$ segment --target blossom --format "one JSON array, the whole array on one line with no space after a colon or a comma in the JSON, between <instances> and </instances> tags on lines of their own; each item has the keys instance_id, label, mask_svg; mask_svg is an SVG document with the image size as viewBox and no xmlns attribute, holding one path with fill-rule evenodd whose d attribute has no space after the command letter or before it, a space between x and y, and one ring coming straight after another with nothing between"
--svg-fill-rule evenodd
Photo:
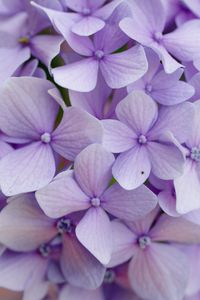
<instances>
[{"instance_id":1,"label":"blossom","mask_svg":"<svg viewBox=\"0 0 200 300\"><path fill-rule=\"evenodd\" d=\"M114 266L119 264L132 258L129 265L129 275L130 283L134 291L141 297L145 299L159 299L173 300L183 299L184 293L188 280L188 272L189 268L185 254L177 247L175 243L199 243L200 236L199 233L199 226L181 218L171 218L166 215L162 215L153 226L157 212L157 209L146 217L138 221L126 222L126 226L121 222L117 220L112 221L115 248L109 266ZM162 275L162 282L160 279Z\"/></svg>"},{"instance_id":2,"label":"blossom","mask_svg":"<svg viewBox=\"0 0 200 300\"><path fill-rule=\"evenodd\" d=\"M4 194L8 196L24 192L29 192L34 191L44 186L54 178L56 167L54 153L57 153L69 160L73 160L82 149L91 143L96 142L101 142L103 132L101 124L96 119L85 112L76 108L68 108L65 112L61 122L58 127L54 130L54 125L58 110L58 105L54 99L48 94L48 90L55 87L49 81L42 79L25 77L9 79L1 89L0 104L0 127L5 134L9 137L9 142L22 145L21 147L5 156L0 162L0 176L1 188Z\"/></svg>"},{"instance_id":3,"label":"blossom","mask_svg":"<svg viewBox=\"0 0 200 300\"><path fill-rule=\"evenodd\" d=\"M125 191L117 183L108 188L109 183L112 177L111 168L114 162L114 156L110 153L103 149L101 145L97 144L93 144L84 149L75 159L74 168L74 173L64 173L42 189L36 192L36 198L43 211L51 218L58 218L73 212L87 210L78 224L76 228L76 234L79 241L103 264L109 263L112 251L112 234L110 222L107 212L117 217L127 219L136 219L146 214L154 208L157 203L155 195L146 187L142 186L135 190L131 191Z\"/></svg>"},{"instance_id":4,"label":"blossom","mask_svg":"<svg viewBox=\"0 0 200 300\"><path fill-rule=\"evenodd\" d=\"M127 38L119 28L117 25L122 16L127 15L127 6L122 3L118 6L110 17L105 27L94 35L93 41L87 37L79 37L71 32L69 24L70 23L66 18L65 14L61 12L56 12L52 10L40 7L46 12L55 28L65 39L73 50L84 57L82 60L53 69L52 71L55 82L66 88L80 92L88 92L94 89L96 86L99 74L100 72L110 88L121 88L135 81L144 75L147 70L147 62L143 47L138 45L120 53L112 53L115 51L127 42ZM108 38L112 35L112 39Z\"/></svg>"},{"instance_id":5,"label":"blossom","mask_svg":"<svg viewBox=\"0 0 200 300\"><path fill-rule=\"evenodd\" d=\"M198 34L200 26L200 20L192 20L185 23L180 27L169 33L163 35L166 19L166 13L161 0L134 0L130 5L132 8L132 17L122 19L119 25L122 30L130 37L145 46L149 47L157 53L162 61L164 68L167 73L171 73L183 66L178 61L173 58L173 56L182 61L193 61L197 55L199 58L200 38Z\"/></svg>"},{"instance_id":6,"label":"blossom","mask_svg":"<svg viewBox=\"0 0 200 300\"><path fill-rule=\"evenodd\" d=\"M131 84L127 87L129 93L136 90L141 90L152 97L156 101L160 104L165 105L172 105L180 103L192 97L195 91L193 87L187 83L179 80L183 73L183 69L179 69L171 74L166 74L162 67L161 68L160 60L157 54L149 49L146 49L146 53L148 61L148 70L146 74L142 78L135 82Z\"/></svg>"},{"instance_id":7,"label":"blossom","mask_svg":"<svg viewBox=\"0 0 200 300\"><path fill-rule=\"evenodd\" d=\"M193 117L194 113L192 104L188 103L182 103L173 108L169 107L162 107L159 111L155 102L147 95L143 92L139 91L135 91L130 94L117 105L116 110L116 115L119 120L103 120L102 123L104 127L103 145L109 151L119 154L112 169L113 175L123 188L130 190L139 186L146 180L151 172L158 177L166 180L178 177L183 173L184 159L183 154L170 134L173 134L178 141L182 143L186 140L189 134L189 127L190 121Z\"/></svg>"}]
</instances>

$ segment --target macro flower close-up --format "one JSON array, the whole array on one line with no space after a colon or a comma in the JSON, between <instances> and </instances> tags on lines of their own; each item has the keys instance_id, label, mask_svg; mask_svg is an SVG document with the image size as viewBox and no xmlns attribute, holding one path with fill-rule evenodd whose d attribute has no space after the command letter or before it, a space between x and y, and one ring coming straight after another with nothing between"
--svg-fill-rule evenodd
<instances>
[{"instance_id":1,"label":"macro flower close-up","mask_svg":"<svg viewBox=\"0 0 200 300\"><path fill-rule=\"evenodd\" d=\"M0 300L200 300L200 0L0 0Z\"/></svg>"}]
</instances>

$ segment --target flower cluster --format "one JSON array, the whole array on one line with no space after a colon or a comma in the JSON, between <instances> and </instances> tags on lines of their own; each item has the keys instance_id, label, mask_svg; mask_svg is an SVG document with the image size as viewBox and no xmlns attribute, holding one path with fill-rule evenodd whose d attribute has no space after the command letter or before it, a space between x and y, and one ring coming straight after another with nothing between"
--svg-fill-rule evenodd
<instances>
[{"instance_id":1,"label":"flower cluster","mask_svg":"<svg viewBox=\"0 0 200 300\"><path fill-rule=\"evenodd\" d=\"M191 0L0 0L0 232L0 287L23 293L22 300L200 300L200 83L200 1Z\"/></svg>"}]
</instances>

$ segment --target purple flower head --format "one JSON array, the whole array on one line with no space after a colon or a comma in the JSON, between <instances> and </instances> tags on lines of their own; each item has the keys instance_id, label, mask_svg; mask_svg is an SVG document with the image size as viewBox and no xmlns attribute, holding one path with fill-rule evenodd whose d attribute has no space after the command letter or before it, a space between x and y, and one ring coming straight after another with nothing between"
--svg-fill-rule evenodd
<instances>
[{"instance_id":1,"label":"purple flower head","mask_svg":"<svg viewBox=\"0 0 200 300\"><path fill-rule=\"evenodd\" d=\"M114 0L109 3L105 5L106 0L94 0L96 1L90 0L63 0L63 4L74 13L65 13L65 18L69 18L73 15L74 21L71 27L71 31L76 34L82 36L88 36L93 34L99 31L104 27L106 23L106 19L112 14L112 12L122 0Z\"/></svg>"},{"instance_id":2,"label":"purple flower head","mask_svg":"<svg viewBox=\"0 0 200 300\"><path fill-rule=\"evenodd\" d=\"M196 101L194 104L195 110L195 119L191 122L192 126L190 134L185 142L186 161L184 166L184 170L182 176L174 180L175 192L176 190L177 211L180 213L186 213L196 209L200 208L200 199L199 195L200 191L200 182L199 178L200 174L200 129L199 125L200 109L200 101Z\"/></svg>"},{"instance_id":3,"label":"purple flower head","mask_svg":"<svg viewBox=\"0 0 200 300\"><path fill-rule=\"evenodd\" d=\"M122 88L133 82L143 76L147 70L147 63L145 54L142 46L136 46L119 53L112 53L125 44L128 39L118 26L119 21L129 12L127 5L122 3L118 6L110 17L104 29L96 33L93 40L87 37L79 37L71 32L69 24L69 21L66 21L65 14L48 9L41 8L46 12L55 28L60 33L61 33L72 49L83 57L83 59L67 65L53 69L52 71L55 81L60 85L69 89L81 92L88 92L92 90L96 87L99 72L102 74L107 84L110 88ZM109 39L111 35L113 39Z\"/></svg>"},{"instance_id":4,"label":"purple flower head","mask_svg":"<svg viewBox=\"0 0 200 300\"><path fill-rule=\"evenodd\" d=\"M58 218L73 212L87 210L78 224L76 228L76 234L78 239L101 263L106 264L109 262L112 251L112 232L109 217L107 212L116 217L122 218L127 220L139 218L146 214L156 206L157 202L155 195L149 189L143 185L136 190L128 191L121 188L117 183L108 188L108 186L112 177L111 170L114 160L114 156L110 153L103 149L101 145L95 144L89 146L85 149L76 157L74 167L74 173L67 172L42 189L36 192L36 198L40 206L49 217Z\"/></svg>"},{"instance_id":5,"label":"purple flower head","mask_svg":"<svg viewBox=\"0 0 200 300\"><path fill-rule=\"evenodd\" d=\"M183 73L183 69L179 69L171 74L166 74L161 66L159 57L156 53L149 49L146 49L146 53L148 61L148 70L146 74L140 79L127 87L129 93L135 90L141 90L152 97L156 101L160 104L165 105L174 105L185 101L193 96L194 92L194 88L186 82L179 80Z\"/></svg>"},{"instance_id":6,"label":"purple flower head","mask_svg":"<svg viewBox=\"0 0 200 300\"><path fill-rule=\"evenodd\" d=\"M43 258L43 265L46 265L45 273L48 271L48 276L59 282L63 282L67 281L72 284L79 287L83 287L87 286L90 289L94 289L101 285L105 273L105 269L78 241L74 232L74 224L76 223L71 216L57 220L49 218L43 214L36 201L33 194L25 194L20 196L12 197L8 205L3 210L0 216L1 229L0 236L0 241L10 249L19 252L23 252L25 257L30 252L35 256L39 256ZM59 262L63 275L56 274L54 269L50 262L55 259ZM2 269L0 272L0 285L7 287L4 279L2 279L4 274ZM0 265L4 262L4 258L0 259ZM11 275L14 281L16 275ZM15 289L14 286L10 286L11 289ZM47 260L48 262L48 270L47 269ZM15 221L12 223L13 217ZM7 272L9 272L9 264L8 268ZM18 214L15 213L17 209ZM56 236L58 240L56 242Z\"/></svg>"},{"instance_id":7,"label":"purple flower head","mask_svg":"<svg viewBox=\"0 0 200 300\"><path fill-rule=\"evenodd\" d=\"M182 61L193 61L196 56L199 57L200 47L200 37L198 33L200 28L200 20L192 20L185 23L177 29L172 32L165 34L163 33L166 21L166 12L162 3L161 0L135 0L130 3L130 7L132 7L132 17L123 19L119 24L121 29L130 37L145 46L149 47L157 53L162 61L164 68L167 73L171 73L177 70L178 68L183 67L178 61L173 58L173 56Z\"/></svg>"},{"instance_id":8,"label":"purple flower head","mask_svg":"<svg viewBox=\"0 0 200 300\"><path fill-rule=\"evenodd\" d=\"M189 268L185 254L177 247L175 243L199 243L200 236L199 226L182 218L173 218L163 215L158 219L155 225L153 225L157 211L156 210L143 219L135 222L127 222L126 226L122 223L118 221L112 221L114 241L114 251L109 266L114 266L127 261L132 258L129 265L129 275L130 283L134 291L141 297L145 299L172 300L182 299L185 291L188 279L188 272ZM162 281L160 279L162 275Z\"/></svg>"},{"instance_id":9,"label":"purple flower head","mask_svg":"<svg viewBox=\"0 0 200 300\"><path fill-rule=\"evenodd\" d=\"M31 16L30 16L25 12L21 12L8 18L4 22L1 26L0 35L1 40L0 45L0 52L1 74L0 78L1 82L13 75L16 70L25 62L31 57L31 55L42 61L47 67L50 67L51 60L58 54L60 50L60 46L63 40L62 37L54 35L39 35L37 31L41 28L33 27L29 26L27 22Z\"/></svg>"},{"instance_id":10,"label":"purple flower head","mask_svg":"<svg viewBox=\"0 0 200 300\"><path fill-rule=\"evenodd\" d=\"M183 171L184 157L178 146L174 137L181 143L187 139L190 130L189 125L194 113L192 104L188 103L184 103L171 107L161 107L159 111L157 105L148 95L139 91L131 93L116 106L116 115L119 120L103 120L102 123L104 127L103 145L109 151L119 154L112 168L113 175L120 185L126 189L130 190L139 186L146 180L151 172L158 177L166 180L175 178L181 175Z\"/></svg>"},{"instance_id":11,"label":"purple flower head","mask_svg":"<svg viewBox=\"0 0 200 300\"><path fill-rule=\"evenodd\" d=\"M42 79L25 77L9 79L1 89L0 106L0 127L5 134L9 137L9 141L13 143L21 144L21 147L5 156L0 162L0 175L1 189L5 195L14 195L20 193L34 191L44 186L50 182L55 174L56 168L54 154L57 153L69 160L74 160L77 154L84 148L91 143L96 142L101 142L103 130L101 124L92 116L80 109L71 107L65 110L64 115L58 127L54 130L54 125L59 107L55 100L48 94L48 90L55 87L48 81Z\"/></svg>"}]
</instances>

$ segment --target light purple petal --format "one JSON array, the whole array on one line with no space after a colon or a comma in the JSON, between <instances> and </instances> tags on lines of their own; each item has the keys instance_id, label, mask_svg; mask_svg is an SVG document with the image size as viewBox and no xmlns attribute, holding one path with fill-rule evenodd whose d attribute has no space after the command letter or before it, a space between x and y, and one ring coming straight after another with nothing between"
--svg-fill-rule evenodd
<instances>
[{"instance_id":1,"label":"light purple petal","mask_svg":"<svg viewBox=\"0 0 200 300\"><path fill-rule=\"evenodd\" d=\"M187 125L190 126L192 125L192 127L188 136L188 138L186 142L187 146L189 146L189 148L195 147L195 146L199 145L200 141L200 124L199 120L200 114L200 101L198 100L199 101L195 101L194 105L195 111L193 122L191 122Z\"/></svg>"},{"instance_id":2,"label":"light purple petal","mask_svg":"<svg viewBox=\"0 0 200 300\"><path fill-rule=\"evenodd\" d=\"M135 91L131 93L128 96L118 104L116 108L116 114L119 120L127 125L132 128L137 135L145 135L155 122L157 118L158 110L157 104L147 95L144 92L140 91Z\"/></svg>"},{"instance_id":3,"label":"light purple petal","mask_svg":"<svg viewBox=\"0 0 200 300\"><path fill-rule=\"evenodd\" d=\"M199 244L200 240L200 225L194 223L190 221L189 221L182 217L178 217L176 218L168 216L164 213L159 219L156 224L150 232L151 237L155 241L164 241L180 243L195 244Z\"/></svg>"},{"instance_id":4,"label":"light purple petal","mask_svg":"<svg viewBox=\"0 0 200 300\"><path fill-rule=\"evenodd\" d=\"M23 296L23 300L40 300L44 298L48 293L49 285L51 285L47 282L46 282L43 281L36 284L25 290Z\"/></svg>"},{"instance_id":5,"label":"light purple petal","mask_svg":"<svg viewBox=\"0 0 200 300\"><path fill-rule=\"evenodd\" d=\"M65 285L61 291L60 293L59 300L64 300L68 299L73 300L79 300L81 294L81 299L84 300L103 300L105 299L103 295L102 291L100 288L95 290L91 290L75 287L71 285Z\"/></svg>"},{"instance_id":6,"label":"light purple petal","mask_svg":"<svg viewBox=\"0 0 200 300\"><path fill-rule=\"evenodd\" d=\"M185 23L177 29L172 32L165 35L163 41L167 50L180 60L185 61L191 61L194 57L199 55L200 47L200 37L198 33L199 33L200 27L200 20L192 20Z\"/></svg>"},{"instance_id":7,"label":"light purple petal","mask_svg":"<svg viewBox=\"0 0 200 300\"><path fill-rule=\"evenodd\" d=\"M147 69L147 62L144 50L142 46L135 46L120 53L118 53L107 55L100 62L100 68L104 78L109 87L114 88L120 88L124 87L140 78L146 73Z\"/></svg>"},{"instance_id":8,"label":"light purple petal","mask_svg":"<svg viewBox=\"0 0 200 300\"><path fill-rule=\"evenodd\" d=\"M183 174L184 158L184 157L182 153L179 149L179 148L172 144L154 142L150 142L149 144L148 142L148 152L152 167L152 173L156 176L161 179L167 180L176 178Z\"/></svg>"},{"instance_id":9,"label":"light purple petal","mask_svg":"<svg viewBox=\"0 0 200 300\"><path fill-rule=\"evenodd\" d=\"M50 68L51 62L54 57L59 54L60 50L61 43L63 42L63 38L61 36L41 35L37 35L31 39L30 45L32 53L32 55L33 55L41 61L49 68Z\"/></svg>"},{"instance_id":10,"label":"light purple petal","mask_svg":"<svg viewBox=\"0 0 200 300\"><path fill-rule=\"evenodd\" d=\"M79 243L77 239L66 235L63 238L63 249L61 259L61 268L64 275L67 281L74 286L82 288L92 289L92 290L97 288L102 284L106 268L95 258Z\"/></svg>"},{"instance_id":11,"label":"light purple petal","mask_svg":"<svg viewBox=\"0 0 200 300\"><path fill-rule=\"evenodd\" d=\"M174 184L176 193L176 208L178 212L182 214L187 213L193 210L198 209L200 208L200 183L199 176L197 170L197 166L195 162L189 159L187 159L184 166L184 171L182 175L174 180Z\"/></svg>"},{"instance_id":12,"label":"light purple petal","mask_svg":"<svg viewBox=\"0 0 200 300\"><path fill-rule=\"evenodd\" d=\"M113 247L112 232L110 221L108 216L104 210L100 207L96 208L92 206L87 212L78 224L76 228L76 234L78 239L85 248L89 250L103 265L107 264L110 260Z\"/></svg>"},{"instance_id":13,"label":"light purple petal","mask_svg":"<svg viewBox=\"0 0 200 300\"><path fill-rule=\"evenodd\" d=\"M93 197L98 197L102 194L109 184L112 177L112 173L111 169L114 162L114 155L108 152L99 144L93 144L84 149L76 158L74 166L75 177L80 186L85 193L92 198Z\"/></svg>"},{"instance_id":14,"label":"light purple petal","mask_svg":"<svg viewBox=\"0 0 200 300\"><path fill-rule=\"evenodd\" d=\"M137 142L136 139L137 137L134 131L123 123L117 120L103 120L102 123L104 128L103 141L103 146L109 151L113 153L118 153L126 151L135 146L136 146Z\"/></svg>"},{"instance_id":15,"label":"light purple petal","mask_svg":"<svg viewBox=\"0 0 200 300\"><path fill-rule=\"evenodd\" d=\"M96 49L101 49L105 52L107 53L111 53L115 51L120 48L127 43L129 38L122 32L118 25L121 19L130 15L131 15L130 9L129 5L124 2L120 3L113 12L111 16L106 20L106 25L103 30L94 35L94 42ZM110 38L112 35L112 39Z\"/></svg>"},{"instance_id":16,"label":"light purple petal","mask_svg":"<svg viewBox=\"0 0 200 300\"><path fill-rule=\"evenodd\" d=\"M152 129L149 133L148 136L153 139L156 139L164 133L168 131L170 131L180 143L182 143L186 141L190 135L192 130L192 121L194 117L194 108L192 104L188 102L184 102L186 103L179 104L171 107L162 107L159 111L159 113L157 121Z\"/></svg>"},{"instance_id":17,"label":"light purple petal","mask_svg":"<svg viewBox=\"0 0 200 300\"><path fill-rule=\"evenodd\" d=\"M5 142L4 141L0 141L0 159L2 158L14 150L14 148L12 146Z\"/></svg>"},{"instance_id":18,"label":"light purple petal","mask_svg":"<svg viewBox=\"0 0 200 300\"><path fill-rule=\"evenodd\" d=\"M156 207L157 203L157 197L144 185L142 185L136 189L129 191L124 189L117 183L113 185L104 193L103 198L102 207L108 212L114 216L119 218L123 220L132 221L143 217Z\"/></svg>"},{"instance_id":19,"label":"light purple petal","mask_svg":"<svg viewBox=\"0 0 200 300\"><path fill-rule=\"evenodd\" d=\"M149 249L146 251L137 249L139 250L135 254L130 264L129 269L129 277L131 285L135 292L141 297L146 299L167 300L182 300L186 286L188 277L188 267L185 256L181 251L170 245L158 244L151 244Z\"/></svg>"},{"instance_id":20,"label":"light purple petal","mask_svg":"<svg viewBox=\"0 0 200 300\"><path fill-rule=\"evenodd\" d=\"M113 175L118 182L124 189L129 190L136 188L146 181L150 173L151 168L151 164L147 150L145 146L137 146L119 155L116 160L112 169Z\"/></svg>"},{"instance_id":21,"label":"light purple petal","mask_svg":"<svg viewBox=\"0 0 200 300\"><path fill-rule=\"evenodd\" d=\"M36 192L36 198L40 206L47 216L54 218L58 218L73 212L77 211L84 210L90 207L89 199L82 191L74 179L71 173L67 171L60 177L56 178L52 182L42 189Z\"/></svg>"},{"instance_id":22,"label":"light purple petal","mask_svg":"<svg viewBox=\"0 0 200 300\"><path fill-rule=\"evenodd\" d=\"M61 122L52 135L52 146L55 151L65 158L69 160L74 160L81 150L82 150L89 145L95 143L101 143L103 134L103 127L101 123L97 119L81 109L73 107L64 109L64 115Z\"/></svg>"},{"instance_id":23,"label":"light purple petal","mask_svg":"<svg viewBox=\"0 0 200 300\"><path fill-rule=\"evenodd\" d=\"M87 92L92 91L95 87L97 83L98 74L99 66L99 62L96 60L92 58L88 58L67 65L65 66L54 68L52 71L54 78L55 82L64 87L73 90L80 92Z\"/></svg>"},{"instance_id":24,"label":"light purple petal","mask_svg":"<svg viewBox=\"0 0 200 300\"><path fill-rule=\"evenodd\" d=\"M199 100L200 98L200 87L199 83L200 79L200 72L196 73L195 73L189 81L189 84L193 86L195 90L195 94L191 98L190 100L192 101Z\"/></svg>"},{"instance_id":25,"label":"light purple petal","mask_svg":"<svg viewBox=\"0 0 200 300\"><path fill-rule=\"evenodd\" d=\"M34 254L19 254L5 253L0 259L0 286L9 289L17 291L22 291L34 284L39 282L43 279L47 266L48 261L38 255Z\"/></svg>"},{"instance_id":26,"label":"light purple petal","mask_svg":"<svg viewBox=\"0 0 200 300\"><path fill-rule=\"evenodd\" d=\"M131 230L126 226L118 220L115 220L111 222L113 238L113 249L111 259L107 266L108 267L114 267L123 263L127 261L133 256L134 252L134 244L137 238Z\"/></svg>"},{"instance_id":27,"label":"light purple petal","mask_svg":"<svg viewBox=\"0 0 200 300\"><path fill-rule=\"evenodd\" d=\"M34 191L47 185L52 179L55 173L55 161L52 150L50 146L46 144L42 144L41 142L34 142L34 143L14 151L13 151L2 159L0 162L0 182L1 188L4 194L8 196L16 195L16 194Z\"/></svg>"},{"instance_id":28,"label":"light purple petal","mask_svg":"<svg viewBox=\"0 0 200 300\"><path fill-rule=\"evenodd\" d=\"M15 78L11 78L1 87L0 116L0 126L2 131L8 135L19 138L32 139L40 139L40 137L44 132L50 133L53 129L55 120L58 110L58 104L48 95L47 91L55 86L49 81L42 79L27 77Z\"/></svg>"},{"instance_id":29,"label":"light purple petal","mask_svg":"<svg viewBox=\"0 0 200 300\"><path fill-rule=\"evenodd\" d=\"M200 17L200 5L198 0L182 0L182 1L193 13L199 17Z\"/></svg>"},{"instance_id":30,"label":"light purple petal","mask_svg":"<svg viewBox=\"0 0 200 300\"><path fill-rule=\"evenodd\" d=\"M171 191L165 190L158 194L158 201L161 208L164 212L170 216L175 217L181 216L180 215L176 209L176 200L175 196L173 196Z\"/></svg>"},{"instance_id":31,"label":"light purple petal","mask_svg":"<svg viewBox=\"0 0 200 300\"><path fill-rule=\"evenodd\" d=\"M72 32L78 35L83 36L89 36L97 32L102 29L105 25L105 22L102 20L96 17L92 16L87 16L89 17L83 17L79 22L75 23L72 27Z\"/></svg>"},{"instance_id":32,"label":"light purple petal","mask_svg":"<svg viewBox=\"0 0 200 300\"><path fill-rule=\"evenodd\" d=\"M13 197L11 202L1 211L0 218L0 241L9 248L15 251L20 251L24 252L32 250L38 248L40 245L49 241L54 237L55 237L57 233L52 220L45 216L39 208L32 194L25 194L17 197Z\"/></svg>"}]
</instances>

